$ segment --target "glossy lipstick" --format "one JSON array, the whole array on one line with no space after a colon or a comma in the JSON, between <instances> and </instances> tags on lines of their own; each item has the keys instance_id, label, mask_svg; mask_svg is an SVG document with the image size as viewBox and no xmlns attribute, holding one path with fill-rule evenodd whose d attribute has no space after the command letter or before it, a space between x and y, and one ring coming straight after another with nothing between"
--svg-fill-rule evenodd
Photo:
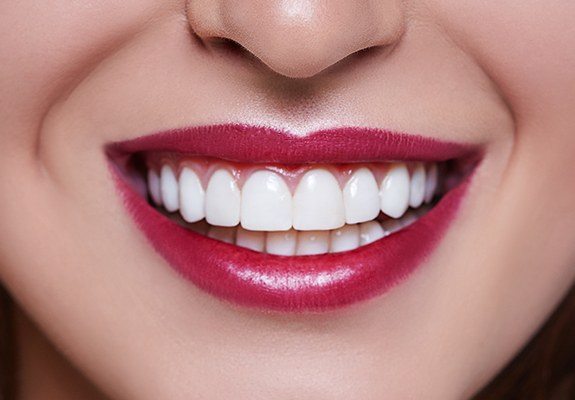
<instances>
[{"instance_id":1,"label":"glossy lipstick","mask_svg":"<svg viewBox=\"0 0 575 400\"><path fill-rule=\"evenodd\" d=\"M238 162L295 164L372 162L397 160L440 161L469 157L473 152L470 146L377 129L345 128L319 131L305 136L298 136L268 128L239 125L218 125L174 130L109 145L107 151L112 161L114 178L129 213L154 248L174 270L200 288L217 297L240 305L285 312L322 311L345 306L382 294L409 276L431 254L455 216L470 180L469 176L446 194L434 208L412 225L375 242L348 252L313 256L278 256L256 252L212 239L182 227L153 208L128 182L118 166L117 160L141 153L170 151L187 155L211 157Z\"/></svg>"}]
</instances>

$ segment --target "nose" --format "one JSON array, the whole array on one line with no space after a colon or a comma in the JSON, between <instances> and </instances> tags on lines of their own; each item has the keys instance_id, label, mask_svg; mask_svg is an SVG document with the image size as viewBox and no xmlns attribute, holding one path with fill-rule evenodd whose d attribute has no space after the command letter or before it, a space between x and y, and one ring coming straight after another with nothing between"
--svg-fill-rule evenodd
<instances>
[{"instance_id":1,"label":"nose","mask_svg":"<svg viewBox=\"0 0 575 400\"><path fill-rule=\"evenodd\" d=\"M278 74L293 78L308 78L320 73L329 67L355 53L370 48L388 46L399 40L405 28L402 0L188 0L187 11L192 30L207 44L216 39L226 39L237 43Z\"/></svg>"}]
</instances>

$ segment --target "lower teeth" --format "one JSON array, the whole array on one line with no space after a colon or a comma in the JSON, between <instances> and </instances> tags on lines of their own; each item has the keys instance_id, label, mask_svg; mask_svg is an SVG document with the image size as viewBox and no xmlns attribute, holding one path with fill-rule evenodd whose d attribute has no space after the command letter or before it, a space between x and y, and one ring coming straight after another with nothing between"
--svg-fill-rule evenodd
<instances>
[{"instance_id":1,"label":"lower teeth","mask_svg":"<svg viewBox=\"0 0 575 400\"><path fill-rule=\"evenodd\" d=\"M285 231L274 232L254 231L246 230L240 226L232 227L223 227L210 225L204 220L191 224L186 222L176 213L166 214L180 225L195 232L219 241L231 244L258 252L284 256L292 256L317 255L331 253L339 253L354 250L359 247L367 245L401 230L412 224L429 211L433 207L429 205L416 210L410 210L401 219L392 219L382 216L376 220L359 224L347 225L335 230L315 231L299 231L292 229Z\"/></svg>"}]
</instances>

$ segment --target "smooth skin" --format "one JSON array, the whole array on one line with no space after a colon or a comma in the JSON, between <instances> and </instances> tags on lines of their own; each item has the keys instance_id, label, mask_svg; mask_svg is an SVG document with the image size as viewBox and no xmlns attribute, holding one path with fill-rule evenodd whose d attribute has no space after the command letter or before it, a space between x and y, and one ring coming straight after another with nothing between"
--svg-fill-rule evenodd
<instances>
[{"instance_id":1,"label":"smooth skin","mask_svg":"<svg viewBox=\"0 0 575 400\"><path fill-rule=\"evenodd\" d=\"M22 399L38 399L57 392L57 398L157 399L467 399L492 379L540 327L575 280L575 1L379 0L127 0L119 1L21 0L0 2L0 279L24 311L19 318ZM342 310L316 315L269 314L224 303L179 278L151 248L127 214L114 187L103 150L104 144L174 127L224 122L243 122L287 128L302 134L318 128L348 125L380 127L480 145L485 156L457 218L439 248L410 279L383 296ZM242 46L231 46L220 38L233 40Z\"/></svg>"}]
</instances>

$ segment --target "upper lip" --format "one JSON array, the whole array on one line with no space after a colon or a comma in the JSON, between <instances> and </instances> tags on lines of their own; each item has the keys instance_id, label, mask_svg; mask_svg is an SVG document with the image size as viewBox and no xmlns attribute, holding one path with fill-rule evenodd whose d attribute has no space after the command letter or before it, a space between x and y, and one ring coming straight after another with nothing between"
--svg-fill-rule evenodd
<instances>
[{"instance_id":1,"label":"upper lip","mask_svg":"<svg viewBox=\"0 0 575 400\"><path fill-rule=\"evenodd\" d=\"M419 135L402 133L379 129L348 127L320 130L301 136L267 127L253 126L241 124L222 124L224 125L200 126L175 129L140 137L130 140L111 144L108 149L111 155L150 151L167 151L212 157L231 161L249 163L299 164L306 163L343 163L403 160L432 161L441 161L462 157L471 152L472 148L468 144L441 141Z\"/></svg>"},{"instance_id":2,"label":"upper lip","mask_svg":"<svg viewBox=\"0 0 575 400\"><path fill-rule=\"evenodd\" d=\"M154 210L118 173L121 168L113 168L115 180L130 213L153 246L175 270L204 290L221 298L240 304L284 311L323 310L348 305L384 292L408 276L436 246L456 212L471 179L466 179L455 189L446 194L430 212L406 230L350 252L320 256L284 257L258 253L212 240L181 227ZM421 136L376 129L349 127L318 131L305 136L298 136L270 128L235 124L176 129L111 144L106 149L116 167L132 155L144 152L171 152L217 158L231 161L262 164L343 163L403 160L424 161L471 160L474 167L479 155L477 148L466 144L447 142Z\"/></svg>"}]
</instances>

